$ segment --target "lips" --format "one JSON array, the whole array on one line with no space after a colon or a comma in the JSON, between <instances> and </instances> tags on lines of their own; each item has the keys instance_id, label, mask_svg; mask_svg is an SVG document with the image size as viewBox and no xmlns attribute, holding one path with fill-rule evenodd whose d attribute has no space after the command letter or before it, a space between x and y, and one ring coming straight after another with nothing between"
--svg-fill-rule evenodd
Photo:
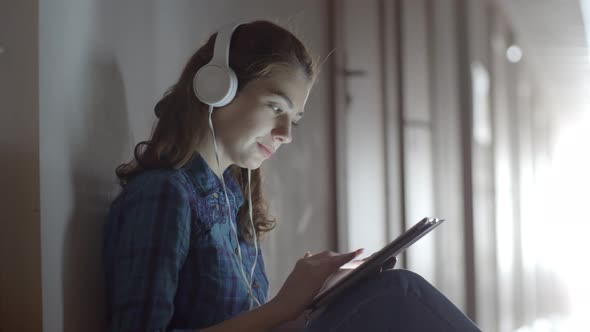
<instances>
[{"instance_id":1,"label":"lips","mask_svg":"<svg viewBox=\"0 0 590 332\"><path fill-rule=\"evenodd\" d=\"M259 147L263 153L266 157L270 157L274 152L272 149L262 144L258 143L257 143Z\"/></svg>"}]
</instances>

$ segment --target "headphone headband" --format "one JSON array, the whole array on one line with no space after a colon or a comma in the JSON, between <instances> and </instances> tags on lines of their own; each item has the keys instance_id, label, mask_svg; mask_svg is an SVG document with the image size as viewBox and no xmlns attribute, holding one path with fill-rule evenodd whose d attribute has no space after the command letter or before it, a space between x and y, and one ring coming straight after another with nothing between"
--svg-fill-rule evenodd
<instances>
[{"instance_id":1,"label":"headphone headband","mask_svg":"<svg viewBox=\"0 0 590 332\"><path fill-rule=\"evenodd\" d=\"M217 35L215 40L214 53L211 61L216 60L220 61L228 67L229 67L229 51L232 37L233 33L239 25L234 23L225 26L217 32Z\"/></svg>"}]
</instances>

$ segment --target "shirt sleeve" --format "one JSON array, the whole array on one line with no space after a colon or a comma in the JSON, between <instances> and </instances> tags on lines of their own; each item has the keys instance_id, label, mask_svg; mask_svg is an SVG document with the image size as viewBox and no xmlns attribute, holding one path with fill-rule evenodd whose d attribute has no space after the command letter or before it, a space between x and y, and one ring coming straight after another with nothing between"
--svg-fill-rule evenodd
<instances>
[{"instance_id":1,"label":"shirt sleeve","mask_svg":"<svg viewBox=\"0 0 590 332\"><path fill-rule=\"evenodd\" d=\"M185 260L189 248L191 217L188 195L182 185L176 182L172 179L156 179L148 183L127 198L116 221L118 232L112 235L110 240L115 241L112 256L113 267L111 321L111 331L116 332L141 331L170 331L169 327L174 311L174 300L177 287L179 272Z\"/></svg>"}]
</instances>

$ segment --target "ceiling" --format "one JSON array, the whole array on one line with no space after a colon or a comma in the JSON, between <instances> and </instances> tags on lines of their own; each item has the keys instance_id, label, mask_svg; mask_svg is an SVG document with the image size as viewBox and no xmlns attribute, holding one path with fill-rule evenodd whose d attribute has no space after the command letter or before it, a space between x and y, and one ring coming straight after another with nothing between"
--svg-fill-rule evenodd
<instances>
[{"instance_id":1,"label":"ceiling","mask_svg":"<svg viewBox=\"0 0 590 332\"><path fill-rule=\"evenodd\" d=\"M565 110L586 113L590 113L590 56L587 33L590 29L585 27L582 6L580 1L585 1L589 4L586 8L590 9L590 0L498 0L512 24L519 43L535 72L542 81L542 85L553 100Z\"/></svg>"}]
</instances>

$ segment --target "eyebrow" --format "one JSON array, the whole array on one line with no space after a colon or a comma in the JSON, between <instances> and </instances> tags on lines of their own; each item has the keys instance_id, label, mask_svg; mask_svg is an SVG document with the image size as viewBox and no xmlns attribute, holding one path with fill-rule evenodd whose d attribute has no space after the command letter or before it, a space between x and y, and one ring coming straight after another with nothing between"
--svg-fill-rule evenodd
<instances>
[{"instance_id":1,"label":"eyebrow","mask_svg":"<svg viewBox=\"0 0 590 332\"><path fill-rule=\"evenodd\" d=\"M287 95L287 94L280 90L276 89L271 89L269 92L272 94L277 96L280 97L285 100L285 101L292 110L294 106L292 101ZM303 116L303 112L300 112L295 115L299 116Z\"/></svg>"}]
</instances>

